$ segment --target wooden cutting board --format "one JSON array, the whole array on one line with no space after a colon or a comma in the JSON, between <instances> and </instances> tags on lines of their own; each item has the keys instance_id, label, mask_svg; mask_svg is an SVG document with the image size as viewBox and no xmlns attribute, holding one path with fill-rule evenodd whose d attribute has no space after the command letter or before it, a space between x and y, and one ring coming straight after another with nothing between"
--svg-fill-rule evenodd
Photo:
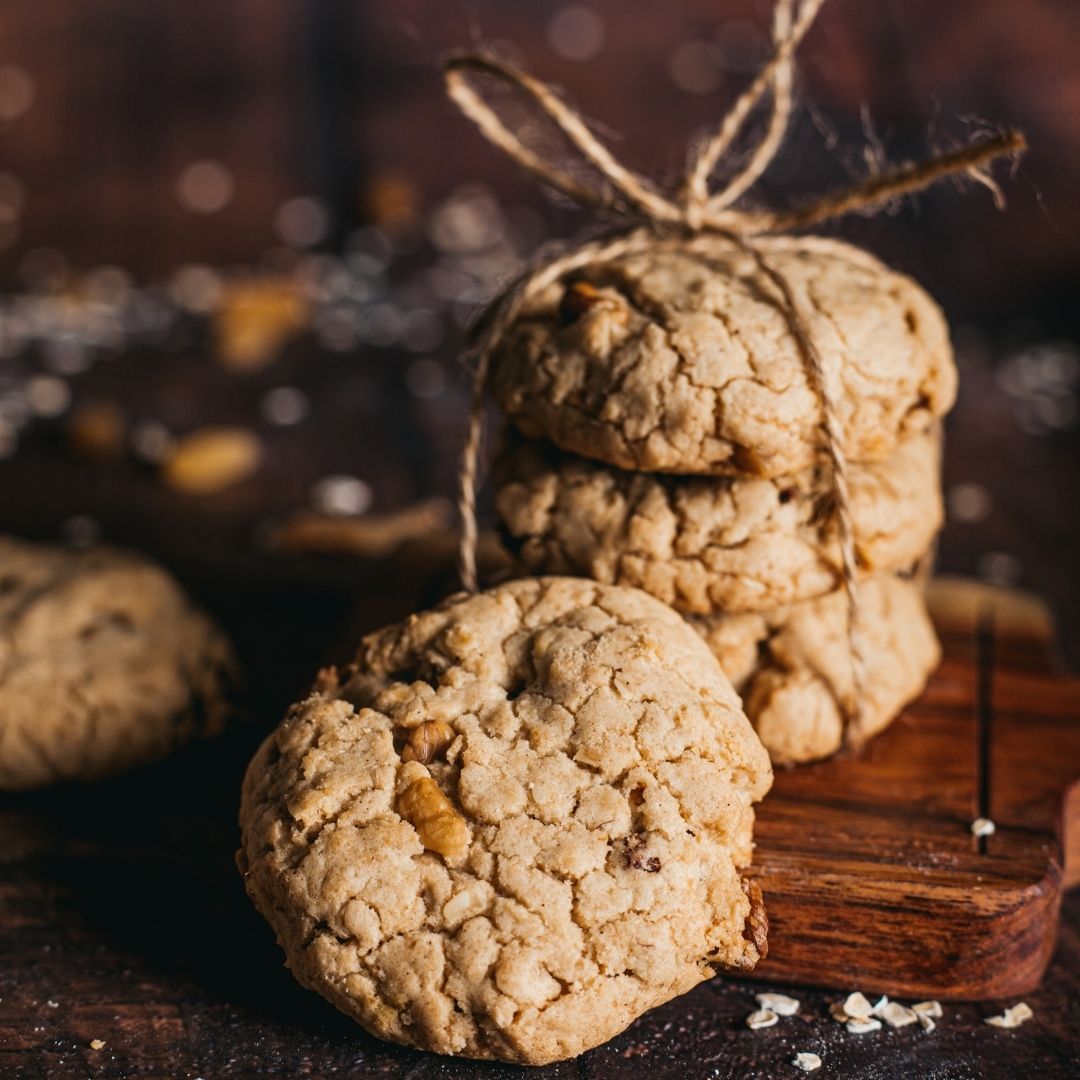
<instances>
[{"instance_id":1,"label":"wooden cutting board","mask_svg":"<svg viewBox=\"0 0 1080 1080\"><path fill-rule=\"evenodd\" d=\"M896 996L971 999L1011 996L1038 984L1052 952L1062 891L1080 880L1080 682L1063 674L1051 660L1052 628L1046 609L1032 597L959 579L938 579L930 588L931 605L946 655L924 695L880 737L855 756L779 772L773 790L758 811L755 866L770 918L770 954L755 976L837 988L859 987ZM971 834L970 823L981 816L994 821L997 831L980 841Z\"/></svg>"},{"instance_id":2,"label":"wooden cutting board","mask_svg":"<svg viewBox=\"0 0 1080 1080\"><path fill-rule=\"evenodd\" d=\"M1080 880L1080 679L1067 676L1053 661L1053 624L1045 606L1032 596L963 579L937 578L930 587L929 600L944 648L944 659L925 692L892 726L858 753L814 765L778 770L773 789L758 810L753 872L762 887L770 922L768 957L753 974L769 981L880 992L905 998L980 999L1021 994L1038 984L1053 948L1062 893ZM391 594L371 594L348 638L404 613L402 581L421 583L413 609L429 606L454 586L446 537L437 554L427 543L404 555L409 571L388 573L382 580L396 583ZM971 834L971 822L980 817L994 821L997 831L980 841Z\"/></svg>"}]
</instances>

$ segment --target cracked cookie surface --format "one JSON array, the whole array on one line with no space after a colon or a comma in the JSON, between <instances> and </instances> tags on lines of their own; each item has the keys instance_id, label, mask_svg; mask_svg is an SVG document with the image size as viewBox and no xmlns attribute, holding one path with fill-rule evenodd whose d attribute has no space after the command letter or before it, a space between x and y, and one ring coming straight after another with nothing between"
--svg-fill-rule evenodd
<instances>
[{"instance_id":1,"label":"cracked cookie surface","mask_svg":"<svg viewBox=\"0 0 1080 1080\"><path fill-rule=\"evenodd\" d=\"M709 475L745 472L774 478L809 468L821 455L821 405L807 374L807 365L778 302L776 288L744 253L723 238L704 237L591 266L540 295L510 329L492 360L491 390L525 435L546 438L567 450L626 469ZM946 325L938 307L916 283L848 244L816 237L773 237L755 242L793 291L825 364L849 461L880 461L906 436L926 429L950 408L956 392L956 373Z\"/></svg>"},{"instance_id":2,"label":"cracked cookie surface","mask_svg":"<svg viewBox=\"0 0 1080 1080\"><path fill-rule=\"evenodd\" d=\"M32 788L63 780L92 780L161 758L189 739L219 732L229 712L226 696L233 678L232 649L220 631L189 602L167 572L135 555L107 548L78 552L0 537L0 775L0 789Z\"/></svg>"},{"instance_id":3,"label":"cracked cookie surface","mask_svg":"<svg viewBox=\"0 0 1080 1080\"><path fill-rule=\"evenodd\" d=\"M351 667L327 671L260 749L246 773L241 811L246 889L276 933L295 976L380 1037L443 1053L538 1064L568 1057L613 1037L641 1013L711 976L717 967L750 968L765 950L761 900L738 872L750 859L753 808L772 782L768 759L726 678L704 644L675 612L642 592L567 578L519 580L473 596L461 595L365 638Z\"/></svg>"},{"instance_id":4,"label":"cracked cookie surface","mask_svg":"<svg viewBox=\"0 0 1080 1080\"><path fill-rule=\"evenodd\" d=\"M854 706L852 668L847 629L847 596L843 590L767 613L692 617L689 621L700 633L743 698L746 711L775 764L809 762L836 753L844 743L855 747L883 730L925 687L927 679L940 662L940 647L918 582L884 574L864 581L861 588L860 640L866 667L862 714L857 726L845 732L845 720Z\"/></svg>"},{"instance_id":5,"label":"cracked cookie surface","mask_svg":"<svg viewBox=\"0 0 1080 1080\"><path fill-rule=\"evenodd\" d=\"M510 437L496 469L496 508L511 546L531 572L580 574L602 582L639 587L686 613L707 614L718 611L761 611L831 592L842 582L842 563L834 525L823 511L824 476L815 469L789 478L735 477L688 477L627 471L564 452L544 442ZM850 470L851 504L859 562L867 573L905 570L929 547L942 524L939 435L929 431L906 440L883 462Z\"/></svg>"}]
</instances>

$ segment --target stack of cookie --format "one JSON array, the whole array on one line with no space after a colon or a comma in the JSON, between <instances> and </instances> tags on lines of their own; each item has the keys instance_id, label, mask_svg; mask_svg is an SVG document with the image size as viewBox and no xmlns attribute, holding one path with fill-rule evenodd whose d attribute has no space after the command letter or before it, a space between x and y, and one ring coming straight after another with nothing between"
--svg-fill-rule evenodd
<instances>
[{"instance_id":1,"label":"stack of cookie","mask_svg":"<svg viewBox=\"0 0 1080 1080\"><path fill-rule=\"evenodd\" d=\"M856 708L840 550L822 449L822 404L773 282L738 246L720 237L704 237L594 265L553 286L520 315L494 358L491 387L515 425L496 467L496 508L511 546L529 572L578 574L644 589L686 614L720 659L775 762L816 760L881 731L922 688L940 653L913 571L927 557L942 521L939 419L954 402L956 375L944 316L923 290L857 248L816 237L778 237L758 242L769 262L787 280L820 353L849 464L850 504L862 585L859 631L865 671L862 699Z\"/></svg>"}]
</instances>

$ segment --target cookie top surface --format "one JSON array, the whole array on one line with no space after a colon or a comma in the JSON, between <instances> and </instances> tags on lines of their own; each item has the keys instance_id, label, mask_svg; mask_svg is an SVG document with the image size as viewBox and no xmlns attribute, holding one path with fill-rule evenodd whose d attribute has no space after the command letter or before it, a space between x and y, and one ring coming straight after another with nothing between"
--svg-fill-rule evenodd
<instances>
[{"instance_id":1,"label":"cookie top surface","mask_svg":"<svg viewBox=\"0 0 1080 1080\"><path fill-rule=\"evenodd\" d=\"M0 789L30 788L62 780L91 780L163 757L187 739L219 731L229 711L226 696L235 666L230 646L219 630L189 602L179 586L164 570L136 555L108 548L79 552L0 537L0 765Z\"/></svg>"},{"instance_id":2,"label":"cookie top surface","mask_svg":"<svg viewBox=\"0 0 1080 1080\"><path fill-rule=\"evenodd\" d=\"M510 437L496 468L496 507L510 545L528 570L544 573L578 573L608 583L639 587L684 612L706 614L716 611L760 611L827 593L842 583L842 564L834 521L825 511L827 492L825 470L810 470L787 478L737 477L688 477L626 471L558 450L547 442ZM939 475L939 435L930 431L907 439L883 462L850 469L850 492L858 560L866 572L906 570L930 545L943 520Z\"/></svg>"},{"instance_id":3,"label":"cookie top surface","mask_svg":"<svg viewBox=\"0 0 1080 1080\"><path fill-rule=\"evenodd\" d=\"M525 435L547 438L563 449L628 469L694 474L748 473L776 477L808 468L821 454L821 406L775 288L749 257L724 238L705 237L590 266L544 292L513 325L493 358L491 385L495 397ZM774 237L756 241L768 261L788 281L823 359L850 461L874 461L885 457L904 436L924 429L955 400L956 374L946 325L939 309L919 286L855 247L816 237Z\"/></svg>"},{"instance_id":4,"label":"cookie top surface","mask_svg":"<svg viewBox=\"0 0 1080 1080\"><path fill-rule=\"evenodd\" d=\"M861 589L859 636L865 671L862 705L857 726L848 725L855 703L850 647L847 630L848 600L843 590L766 613L696 617L689 620L706 641L743 698L747 712L774 762L784 764L815 760L836 753L842 745L857 746L885 728L925 686L928 677L940 661L940 647L918 582L891 575L880 575L864 580Z\"/></svg>"},{"instance_id":5,"label":"cookie top surface","mask_svg":"<svg viewBox=\"0 0 1080 1080\"><path fill-rule=\"evenodd\" d=\"M537 1064L570 1056L610 1038L645 1010L690 988L720 966L752 967L764 945L756 906L737 869L750 859L752 808L771 783L770 763L727 680L701 640L675 612L643 593L575 579L519 580L477 595L457 597L364 639L352 667L324 675L256 754L245 779L241 818L246 886L275 931L296 976L381 1037L440 1052Z\"/></svg>"}]
</instances>

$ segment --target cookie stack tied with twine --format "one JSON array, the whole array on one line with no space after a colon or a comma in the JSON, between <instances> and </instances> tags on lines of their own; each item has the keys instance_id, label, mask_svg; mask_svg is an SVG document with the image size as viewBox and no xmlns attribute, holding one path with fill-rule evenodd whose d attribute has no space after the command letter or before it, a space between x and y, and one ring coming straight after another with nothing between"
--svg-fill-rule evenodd
<instances>
[{"instance_id":1,"label":"cookie stack tied with twine","mask_svg":"<svg viewBox=\"0 0 1080 1080\"><path fill-rule=\"evenodd\" d=\"M494 393L519 426L537 439L511 435L497 465L496 506L511 547L532 572L584 574L601 581L639 586L683 612L714 649L775 762L819 759L840 749L856 701L847 627L843 539L828 508L828 469L807 461L816 404L806 385L798 347L759 274L730 243L711 240L693 246L626 257L590 267L537 299L511 327L494 359ZM927 552L942 521L937 420L954 399L955 372L942 315L913 283L835 241L786 240L769 244L769 256L808 304L808 317L823 354L841 363L846 378L837 379L838 410L854 433L846 480L851 536L860 581L858 643L864 668L859 723L848 726L847 742L855 745L882 728L923 686L939 652L917 583L904 578Z\"/></svg>"},{"instance_id":2,"label":"cookie stack tied with twine","mask_svg":"<svg viewBox=\"0 0 1080 1080\"><path fill-rule=\"evenodd\" d=\"M692 146L683 180L670 193L622 165L551 88L511 64L480 54L455 56L444 68L448 94L481 133L535 178L617 224L585 242L543 251L478 320L470 352L475 393L461 471L462 579L476 588L476 494L486 390L490 389L515 426L496 468L496 504L503 528L528 571L575 574L644 589L688 615L744 695L747 712L775 762L802 763L860 744L887 725L922 688L940 653L914 571L926 567L941 520L939 421L955 400L956 374L943 313L917 285L854 246L801 231L847 214L870 212L946 177L970 176L1004 201L986 166L999 157L1017 157L1027 144L1017 131L986 132L952 153L878 172L852 187L783 211L736 207L765 171L780 146L792 108L793 56L824 0L779 0L774 10L772 56L713 133ZM506 125L477 87L477 76L497 80L522 93L557 127L596 176L591 184L534 150ZM711 178L766 95L771 103L762 138L718 188Z\"/></svg>"},{"instance_id":3,"label":"cookie stack tied with twine","mask_svg":"<svg viewBox=\"0 0 1080 1080\"><path fill-rule=\"evenodd\" d=\"M857 251L828 241L771 235L875 203L1021 148L1018 135L998 135L925 166L903 168L795 213L751 213L731 208L771 160L791 107L791 54L821 4L778 4L773 57L715 134L696 149L679 197L669 197L619 164L548 88L517 69L480 56L455 57L445 69L449 93L486 134L536 176L586 205L623 218L623 228L536 262L492 306L474 339L475 393L461 473L463 594L364 638L351 665L325 671L255 755L244 780L239 861L249 894L275 931L296 977L381 1037L439 1052L538 1064L564 1059L609 1039L642 1013L722 970L749 970L765 954L767 922L758 889L742 875L751 855L754 807L772 783L770 762L716 656L754 666L763 641L775 658L831 637L841 642L857 705L862 701L865 625L900 608L889 572L917 556L936 528L936 513L914 507L936 472L935 422L952 400L954 376L941 315L916 288ZM533 478L568 500L564 514L593 538L596 576L523 578L478 592L475 500L484 397L488 381L529 442L508 450L506 498L528 508ZM589 187L526 148L471 86L475 73L489 73L525 91L603 177L603 186ZM741 529L761 550L751 571L673 570L650 546L666 505L671 535L701 545L726 521L733 551ZM720 194L708 190L714 167L766 90L773 102L765 139ZM600 571L600 504L634 536L636 571ZM541 564L577 546L549 529L533 548ZM651 591L668 600L696 598L701 634ZM753 614L717 616L740 596L759 602ZM887 573L861 581L856 549ZM628 525L632 501L649 507L639 528Z\"/></svg>"}]
</instances>

